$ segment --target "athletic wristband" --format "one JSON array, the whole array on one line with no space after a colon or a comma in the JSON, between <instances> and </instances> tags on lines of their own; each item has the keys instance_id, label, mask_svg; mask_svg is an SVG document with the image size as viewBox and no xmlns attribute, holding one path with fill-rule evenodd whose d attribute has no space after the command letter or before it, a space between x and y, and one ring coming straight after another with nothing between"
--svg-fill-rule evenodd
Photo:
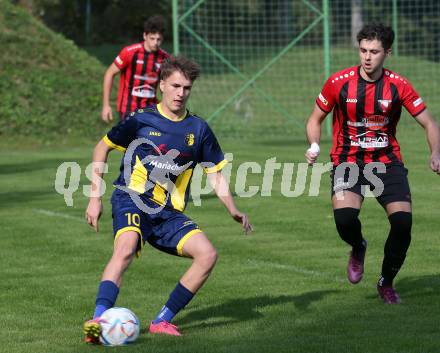
<instances>
[{"instance_id":1,"label":"athletic wristband","mask_svg":"<svg viewBox=\"0 0 440 353\"><path fill-rule=\"evenodd\" d=\"M313 153L319 154L320 153L320 149L319 145L315 142L313 142L310 146L310 148L308 150Z\"/></svg>"}]
</instances>

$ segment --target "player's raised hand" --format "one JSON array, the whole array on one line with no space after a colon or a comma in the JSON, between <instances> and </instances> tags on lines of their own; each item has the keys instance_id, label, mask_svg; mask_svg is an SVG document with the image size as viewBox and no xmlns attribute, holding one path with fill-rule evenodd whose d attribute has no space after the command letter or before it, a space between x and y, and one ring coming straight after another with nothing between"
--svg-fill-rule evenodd
<instances>
[{"instance_id":1,"label":"player's raised hand","mask_svg":"<svg viewBox=\"0 0 440 353\"><path fill-rule=\"evenodd\" d=\"M247 215L237 210L233 213L231 215L236 222L241 223L243 229L245 233L246 234L247 234L253 231L253 228L249 221L249 219Z\"/></svg>"},{"instance_id":2,"label":"player's raised hand","mask_svg":"<svg viewBox=\"0 0 440 353\"><path fill-rule=\"evenodd\" d=\"M112 110L110 106L104 106L102 110L101 117L104 122L109 123L112 121L113 121Z\"/></svg>"},{"instance_id":3,"label":"player's raised hand","mask_svg":"<svg viewBox=\"0 0 440 353\"><path fill-rule=\"evenodd\" d=\"M306 160L309 165L313 165L316 161L320 153L320 148L318 144L316 143L312 143L309 149L308 148L305 154Z\"/></svg>"},{"instance_id":4,"label":"player's raised hand","mask_svg":"<svg viewBox=\"0 0 440 353\"><path fill-rule=\"evenodd\" d=\"M431 157L430 166L433 171L440 175L440 154L438 153L434 153L436 154L432 154Z\"/></svg>"},{"instance_id":5,"label":"player's raised hand","mask_svg":"<svg viewBox=\"0 0 440 353\"><path fill-rule=\"evenodd\" d=\"M102 213L103 208L102 206L102 202L100 198L90 198L90 200L85 215L87 223L94 228L96 232L99 232L99 219Z\"/></svg>"}]
</instances>

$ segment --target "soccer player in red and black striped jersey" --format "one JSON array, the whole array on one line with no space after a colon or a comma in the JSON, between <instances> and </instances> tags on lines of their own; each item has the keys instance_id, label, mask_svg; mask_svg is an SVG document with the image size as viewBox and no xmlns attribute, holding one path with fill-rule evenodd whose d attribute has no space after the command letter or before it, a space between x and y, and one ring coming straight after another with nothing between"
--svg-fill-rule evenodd
<instances>
[{"instance_id":1,"label":"soccer player in red and black striped jersey","mask_svg":"<svg viewBox=\"0 0 440 353\"><path fill-rule=\"evenodd\" d=\"M144 24L143 42L124 47L107 70L104 76L103 89L103 104L101 116L103 121L108 122L113 121L110 99L114 77L118 74L120 74L117 109L119 114L120 119L124 119L129 113L134 111L139 108L144 108L149 105L157 103L156 91L159 80L160 69L163 61L170 55L160 48L163 38L165 30L165 20L160 16L151 16Z\"/></svg>"},{"instance_id":2,"label":"soccer player in red and black striped jersey","mask_svg":"<svg viewBox=\"0 0 440 353\"><path fill-rule=\"evenodd\" d=\"M314 164L319 154L319 145L321 133L321 125L328 113L333 112L333 145L330 154L333 165L332 176L332 200L337 231L342 239L352 246L347 271L348 278L351 283L357 283L362 279L367 242L363 237L361 230L361 224L358 217L367 186L371 187L373 194L386 211L390 224L390 231L385 245L381 276L377 285L378 293L385 303L399 303L400 299L393 286L393 281L404 261L411 239L412 214L411 205L411 198L406 169L403 163L399 144L396 138L396 130L403 106L425 130L431 153L430 168L440 175L440 131L438 125L427 109L424 102L407 79L394 72L383 67L384 61L391 53L391 48L394 38L394 33L391 28L382 24L370 24L363 27L358 34L360 65L345 69L330 76L316 100L316 104L307 124L307 136L311 146L306 152L306 158L309 164Z\"/></svg>"}]
</instances>

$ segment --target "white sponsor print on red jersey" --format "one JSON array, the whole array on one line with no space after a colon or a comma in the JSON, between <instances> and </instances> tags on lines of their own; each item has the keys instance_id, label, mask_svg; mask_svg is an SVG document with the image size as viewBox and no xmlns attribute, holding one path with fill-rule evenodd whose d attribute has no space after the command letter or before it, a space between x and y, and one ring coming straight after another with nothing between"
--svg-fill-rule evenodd
<instances>
[{"instance_id":1,"label":"white sponsor print on red jersey","mask_svg":"<svg viewBox=\"0 0 440 353\"><path fill-rule=\"evenodd\" d=\"M321 92L319 95L319 97L318 95L320 101L326 106L328 105L328 101L326 100L322 94Z\"/></svg>"},{"instance_id":2,"label":"white sponsor print on red jersey","mask_svg":"<svg viewBox=\"0 0 440 353\"><path fill-rule=\"evenodd\" d=\"M416 107L423 103L423 102L422 98L420 98L416 99L413 103L413 106Z\"/></svg>"},{"instance_id":3,"label":"white sponsor print on red jersey","mask_svg":"<svg viewBox=\"0 0 440 353\"><path fill-rule=\"evenodd\" d=\"M352 134L350 137L352 147L353 146L358 146L362 148L383 148L388 146L389 142L388 135L385 133L378 132L375 136L365 136L370 132L366 132L361 134L353 136Z\"/></svg>"}]
</instances>

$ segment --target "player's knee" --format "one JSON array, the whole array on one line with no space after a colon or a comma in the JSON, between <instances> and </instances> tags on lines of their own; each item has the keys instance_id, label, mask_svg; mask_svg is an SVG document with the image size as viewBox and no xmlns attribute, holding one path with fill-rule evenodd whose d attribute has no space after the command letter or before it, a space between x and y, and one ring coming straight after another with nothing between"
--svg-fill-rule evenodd
<instances>
[{"instance_id":1,"label":"player's knee","mask_svg":"<svg viewBox=\"0 0 440 353\"><path fill-rule=\"evenodd\" d=\"M336 225L339 231L340 230L348 229L354 226L359 222L358 217L359 213L359 209L351 208L346 207L348 208L344 208L334 209L334 217Z\"/></svg>"},{"instance_id":2,"label":"player's knee","mask_svg":"<svg viewBox=\"0 0 440 353\"><path fill-rule=\"evenodd\" d=\"M412 224L412 213L408 212L399 211L394 213L389 216L389 221L393 230L395 230L398 232L409 233L411 232Z\"/></svg>"},{"instance_id":3,"label":"player's knee","mask_svg":"<svg viewBox=\"0 0 440 353\"><path fill-rule=\"evenodd\" d=\"M196 259L203 268L208 272L212 270L216 263L218 258L218 256L217 252L215 248L211 246L209 249L207 249Z\"/></svg>"},{"instance_id":4,"label":"player's knee","mask_svg":"<svg viewBox=\"0 0 440 353\"><path fill-rule=\"evenodd\" d=\"M118 244L114 249L113 256L114 260L118 262L125 263L130 262L134 256L136 251L136 246L130 243L125 243L121 244Z\"/></svg>"},{"instance_id":5,"label":"player's knee","mask_svg":"<svg viewBox=\"0 0 440 353\"><path fill-rule=\"evenodd\" d=\"M408 247L411 241L412 216L410 212L399 211L394 213L389 216L389 221L391 226L390 237L392 237L391 241L398 243L396 244L401 244L401 247L405 250L401 250L405 252Z\"/></svg>"}]
</instances>

